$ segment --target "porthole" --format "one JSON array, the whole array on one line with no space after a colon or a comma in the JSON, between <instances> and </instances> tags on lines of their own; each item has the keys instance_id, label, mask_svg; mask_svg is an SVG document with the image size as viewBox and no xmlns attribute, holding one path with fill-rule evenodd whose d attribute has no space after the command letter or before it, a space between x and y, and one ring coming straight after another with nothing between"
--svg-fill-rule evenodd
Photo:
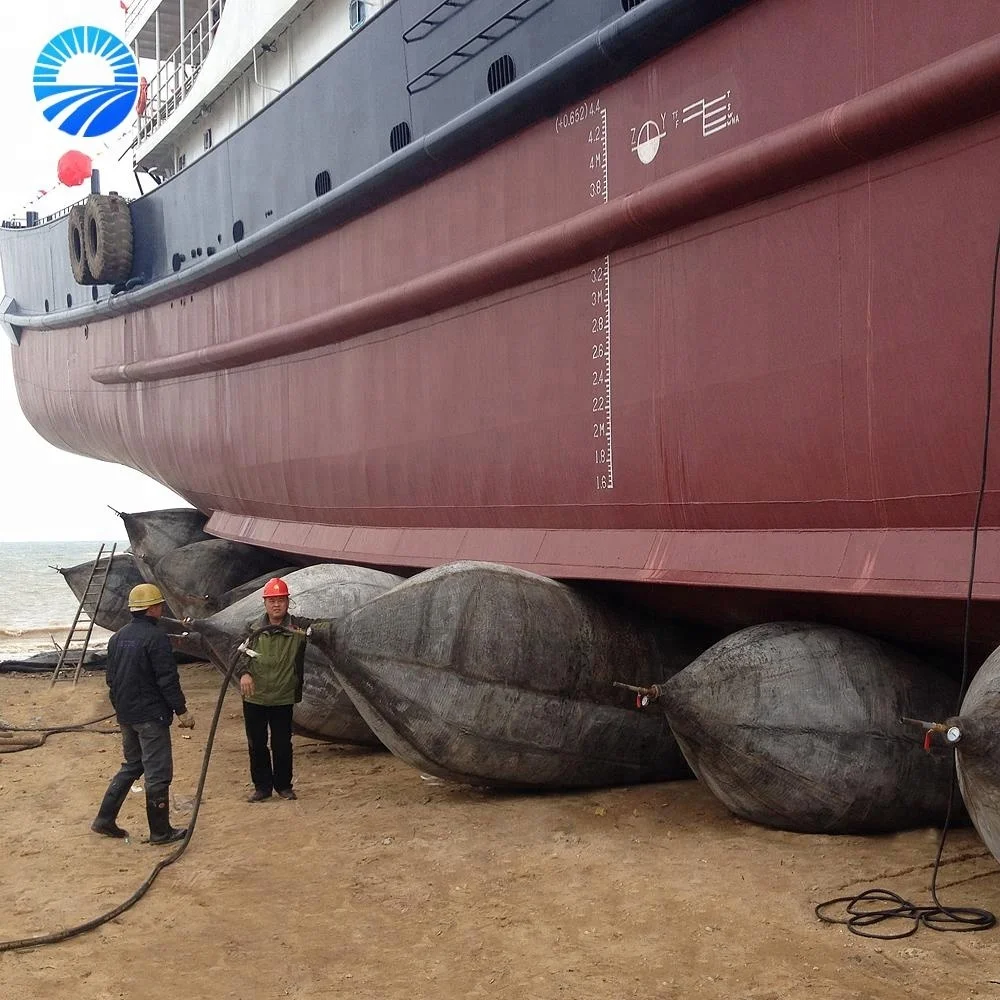
<instances>
[{"instance_id":1,"label":"porthole","mask_svg":"<svg viewBox=\"0 0 1000 1000\"><path fill-rule=\"evenodd\" d=\"M92 298L95 303L98 299L98 294L99 296L97 285L92 286Z\"/></svg>"},{"instance_id":2,"label":"porthole","mask_svg":"<svg viewBox=\"0 0 1000 1000\"><path fill-rule=\"evenodd\" d=\"M644 0L621 0L621 4L624 11L628 11L638 6Z\"/></svg>"},{"instance_id":3,"label":"porthole","mask_svg":"<svg viewBox=\"0 0 1000 1000\"><path fill-rule=\"evenodd\" d=\"M73 303L72 295L68 293L66 297L67 307L70 308L72 307Z\"/></svg>"},{"instance_id":4,"label":"porthole","mask_svg":"<svg viewBox=\"0 0 1000 1000\"><path fill-rule=\"evenodd\" d=\"M44 299L44 309L47 314L50 310L50 304L48 299Z\"/></svg>"},{"instance_id":5,"label":"porthole","mask_svg":"<svg viewBox=\"0 0 1000 1000\"><path fill-rule=\"evenodd\" d=\"M172 266L174 273L179 272L186 258L184 254L178 252L173 255L172 260Z\"/></svg>"},{"instance_id":6,"label":"porthole","mask_svg":"<svg viewBox=\"0 0 1000 1000\"><path fill-rule=\"evenodd\" d=\"M392 152L396 152L403 148L411 142L411 131L408 122L404 121L395 125L392 129L390 135L390 147Z\"/></svg>"},{"instance_id":7,"label":"porthole","mask_svg":"<svg viewBox=\"0 0 1000 1000\"><path fill-rule=\"evenodd\" d=\"M490 65L487 76L488 91L493 94L509 84L516 78L516 67L512 58L505 54Z\"/></svg>"},{"instance_id":8,"label":"porthole","mask_svg":"<svg viewBox=\"0 0 1000 1000\"><path fill-rule=\"evenodd\" d=\"M244 236L244 225L242 220L237 220L234 224L232 230L233 238L234 242L238 242L242 240Z\"/></svg>"},{"instance_id":9,"label":"porthole","mask_svg":"<svg viewBox=\"0 0 1000 1000\"><path fill-rule=\"evenodd\" d=\"M332 190L332 181L329 171L324 170L316 175L314 185L315 193L316 197L320 197L328 193Z\"/></svg>"}]
</instances>

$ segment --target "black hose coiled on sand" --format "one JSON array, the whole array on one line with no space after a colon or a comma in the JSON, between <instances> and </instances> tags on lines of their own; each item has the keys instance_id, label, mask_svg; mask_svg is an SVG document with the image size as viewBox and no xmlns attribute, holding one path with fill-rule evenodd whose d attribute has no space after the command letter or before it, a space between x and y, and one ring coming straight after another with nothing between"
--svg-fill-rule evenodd
<instances>
[{"instance_id":1,"label":"black hose coiled on sand","mask_svg":"<svg viewBox=\"0 0 1000 1000\"><path fill-rule=\"evenodd\" d=\"M937 882L943 850L951 822L956 783L953 765L948 807L934 863L930 892L934 905L918 906L889 890L880 888L870 889L857 895L838 897L815 905L816 916L823 922L845 924L853 934L864 937L888 940L894 940L912 936L922 926L939 931L966 932L988 930L997 923L994 913L981 908L961 906L953 907L942 904L937 895ZM911 921L905 930L892 933L877 933L867 930L887 921L900 919ZM829 908L843 904L846 915L839 917L831 916L826 912Z\"/></svg>"}]
</instances>

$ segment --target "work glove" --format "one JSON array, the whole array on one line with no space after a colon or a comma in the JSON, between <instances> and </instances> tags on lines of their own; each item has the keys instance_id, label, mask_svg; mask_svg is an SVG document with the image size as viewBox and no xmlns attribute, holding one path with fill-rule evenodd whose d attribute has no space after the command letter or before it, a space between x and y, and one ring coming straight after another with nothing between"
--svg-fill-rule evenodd
<instances>
[{"instance_id":1,"label":"work glove","mask_svg":"<svg viewBox=\"0 0 1000 1000\"><path fill-rule=\"evenodd\" d=\"M336 621L332 619L318 619L311 624L306 630L306 638L313 638L317 636L323 638L329 638Z\"/></svg>"},{"instance_id":2,"label":"work glove","mask_svg":"<svg viewBox=\"0 0 1000 1000\"><path fill-rule=\"evenodd\" d=\"M178 727L192 729L195 727L195 720L192 712L190 710L178 716Z\"/></svg>"}]
</instances>

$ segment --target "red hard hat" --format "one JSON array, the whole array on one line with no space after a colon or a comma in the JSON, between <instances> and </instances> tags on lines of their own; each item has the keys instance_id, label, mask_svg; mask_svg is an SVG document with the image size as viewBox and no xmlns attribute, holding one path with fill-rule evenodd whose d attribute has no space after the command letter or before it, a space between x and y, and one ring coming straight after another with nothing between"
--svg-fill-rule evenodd
<instances>
[{"instance_id":1,"label":"red hard hat","mask_svg":"<svg viewBox=\"0 0 1000 1000\"><path fill-rule=\"evenodd\" d=\"M274 597L289 597L289 591L287 585L283 579L276 577L269 580L265 585L263 589L263 598Z\"/></svg>"}]
</instances>

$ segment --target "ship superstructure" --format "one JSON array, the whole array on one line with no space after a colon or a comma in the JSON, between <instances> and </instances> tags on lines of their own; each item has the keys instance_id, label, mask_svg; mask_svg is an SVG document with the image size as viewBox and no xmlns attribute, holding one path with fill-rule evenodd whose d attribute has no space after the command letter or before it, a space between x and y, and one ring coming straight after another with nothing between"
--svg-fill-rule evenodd
<instances>
[{"instance_id":1,"label":"ship superstructure","mask_svg":"<svg viewBox=\"0 0 1000 1000\"><path fill-rule=\"evenodd\" d=\"M174 175L244 124L359 29L390 0L336 0L262 0L234 5L226 17L226 0L147 0L131 5L126 16L125 38L145 75L137 106L133 142L133 161L138 169L164 179Z\"/></svg>"}]
</instances>

